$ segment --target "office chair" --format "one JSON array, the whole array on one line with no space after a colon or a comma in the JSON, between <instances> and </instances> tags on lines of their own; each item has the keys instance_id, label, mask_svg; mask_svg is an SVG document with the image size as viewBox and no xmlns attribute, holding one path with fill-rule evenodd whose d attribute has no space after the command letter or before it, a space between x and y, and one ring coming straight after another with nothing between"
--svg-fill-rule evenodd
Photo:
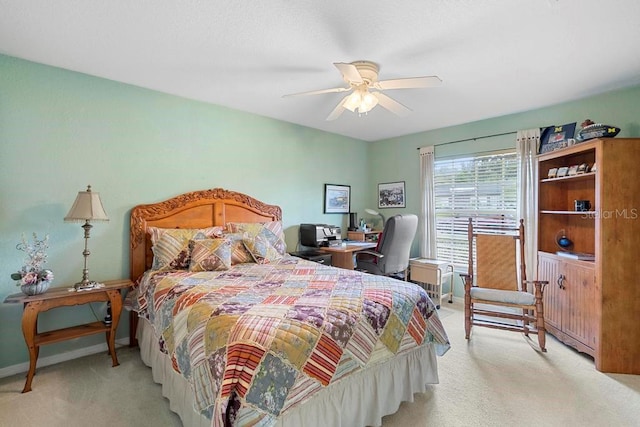
<instances>
[{"instance_id":1,"label":"office chair","mask_svg":"<svg viewBox=\"0 0 640 427\"><path fill-rule=\"evenodd\" d=\"M417 229L418 219L416 215L411 214L407 215L397 215L393 216L387 220L375 251L369 250L358 251L356 255L357 269L363 271L373 274L380 275L388 275L398 276L402 275L404 280L407 280L407 270L409 265L410 251L413 240Z\"/></svg>"}]
</instances>

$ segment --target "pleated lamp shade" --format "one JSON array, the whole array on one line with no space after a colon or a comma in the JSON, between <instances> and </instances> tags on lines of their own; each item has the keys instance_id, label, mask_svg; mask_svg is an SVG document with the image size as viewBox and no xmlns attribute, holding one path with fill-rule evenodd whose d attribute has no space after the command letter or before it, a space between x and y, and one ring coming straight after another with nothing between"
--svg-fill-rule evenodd
<instances>
[{"instance_id":1,"label":"pleated lamp shade","mask_svg":"<svg viewBox=\"0 0 640 427\"><path fill-rule=\"evenodd\" d=\"M64 218L64 222L102 221L110 221L105 211L98 193L91 191L91 186L89 185L86 191L80 191L77 196L69 212Z\"/></svg>"}]
</instances>

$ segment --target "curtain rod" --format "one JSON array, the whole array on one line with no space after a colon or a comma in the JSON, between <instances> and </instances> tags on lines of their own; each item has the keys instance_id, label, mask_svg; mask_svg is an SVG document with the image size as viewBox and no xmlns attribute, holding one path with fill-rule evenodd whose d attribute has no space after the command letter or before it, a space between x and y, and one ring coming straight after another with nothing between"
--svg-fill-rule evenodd
<instances>
[{"instance_id":1,"label":"curtain rod","mask_svg":"<svg viewBox=\"0 0 640 427\"><path fill-rule=\"evenodd\" d=\"M452 141L447 142L439 144L434 144L434 146L440 146L445 145L462 142L469 141L474 141L480 139L494 137L507 135L511 134L515 134L518 132L516 131L510 131L512 132L508 132L502 133L476 137L463 139ZM420 150L421 146L416 149Z\"/></svg>"}]
</instances>

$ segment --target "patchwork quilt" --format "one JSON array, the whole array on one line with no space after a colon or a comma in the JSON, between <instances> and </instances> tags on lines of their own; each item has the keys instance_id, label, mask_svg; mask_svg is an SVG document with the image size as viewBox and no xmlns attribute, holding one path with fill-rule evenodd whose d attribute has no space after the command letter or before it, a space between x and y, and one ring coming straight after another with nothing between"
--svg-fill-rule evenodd
<instances>
[{"instance_id":1,"label":"patchwork quilt","mask_svg":"<svg viewBox=\"0 0 640 427\"><path fill-rule=\"evenodd\" d=\"M181 270L149 271L141 279L136 293L138 314L149 320L155 330L160 350L170 356L174 369L188 380L195 395L197 410L212 420L212 426L273 425L280 414L301 403L323 388L367 367L423 345L433 344L440 356L449 348L449 342L434 305L422 288L409 282L326 266L289 256L273 263L260 265L253 263L237 264L228 270L196 272Z\"/></svg>"}]
</instances>

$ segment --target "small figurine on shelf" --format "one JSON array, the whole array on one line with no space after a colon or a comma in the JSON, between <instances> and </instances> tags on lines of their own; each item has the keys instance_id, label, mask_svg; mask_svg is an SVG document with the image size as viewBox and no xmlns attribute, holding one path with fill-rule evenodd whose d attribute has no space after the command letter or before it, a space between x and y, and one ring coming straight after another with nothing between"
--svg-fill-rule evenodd
<instances>
[{"instance_id":1,"label":"small figurine on shelf","mask_svg":"<svg viewBox=\"0 0 640 427\"><path fill-rule=\"evenodd\" d=\"M562 251L566 251L571 249L573 245L573 242L566 236L564 228L556 233L555 240L557 245Z\"/></svg>"},{"instance_id":2,"label":"small figurine on shelf","mask_svg":"<svg viewBox=\"0 0 640 427\"><path fill-rule=\"evenodd\" d=\"M581 126L583 129L588 126L595 124L592 120L588 119L584 119L586 120L581 123Z\"/></svg>"}]
</instances>

